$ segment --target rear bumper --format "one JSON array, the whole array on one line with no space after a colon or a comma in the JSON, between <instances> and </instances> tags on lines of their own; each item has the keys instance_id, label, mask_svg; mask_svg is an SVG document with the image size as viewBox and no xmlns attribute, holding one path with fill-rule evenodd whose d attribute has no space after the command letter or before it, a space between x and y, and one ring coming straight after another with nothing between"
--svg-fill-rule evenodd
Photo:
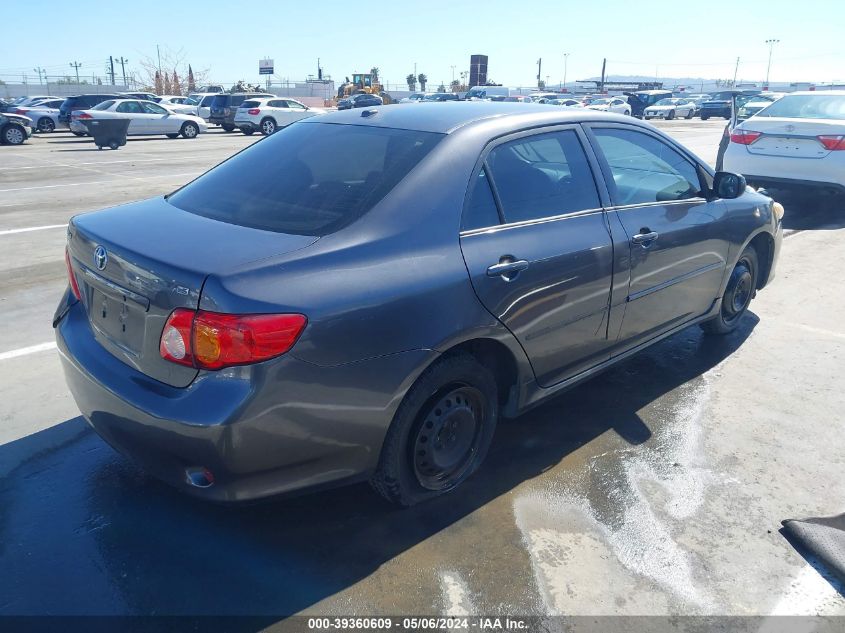
<instances>
[{"instance_id":1,"label":"rear bumper","mask_svg":"<svg viewBox=\"0 0 845 633\"><path fill-rule=\"evenodd\" d=\"M724 155L723 168L728 171L743 174L750 183L777 188L797 188L828 189L838 191L845 191L845 152L832 152L823 158L797 158L763 155L749 152L746 146L729 143Z\"/></svg>"},{"instance_id":2,"label":"rear bumper","mask_svg":"<svg viewBox=\"0 0 845 633\"><path fill-rule=\"evenodd\" d=\"M701 108L699 112L702 117L731 117L731 110L730 105L726 107L716 108Z\"/></svg>"},{"instance_id":3,"label":"rear bumper","mask_svg":"<svg viewBox=\"0 0 845 633\"><path fill-rule=\"evenodd\" d=\"M67 384L84 418L105 441L158 478L183 491L210 500L226 502L243 501L366 479L376 466L384 436L411 376L417 366L425 366L436 352L417 350L336 367L319 367L289 355L254 366L214 372L202 372L188 388L175 388L149 378L117 359L95 341L82 305L76 302L61 319L55 332ZM214 485L199 488L190 482L185 469L207 468L214 476Z\"/></svg>"}]
</instances>

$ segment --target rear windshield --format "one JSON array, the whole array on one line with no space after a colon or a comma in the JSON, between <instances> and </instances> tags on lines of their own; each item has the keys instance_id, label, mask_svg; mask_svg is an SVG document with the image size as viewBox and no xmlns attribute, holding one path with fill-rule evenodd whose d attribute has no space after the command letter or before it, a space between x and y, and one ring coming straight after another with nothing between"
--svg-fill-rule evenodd
<instances>
[{"instance_id":1,"label":"rear windshield","mask_svg":"<svg viewBox=\"0 0 845 633\"><path fill-rule=\"evenodd\" d=\"M168 197L169 202L180 209L217 220L264 230L295 234L320 236L339 230L370 210L431 151L444 135L435 133L366 126L323 124L294 124L243 151Z\"/></svg>"},{"instance_id":2,"label":"rear windshield","mask_svg":"<svg viewBox=\"0 0 845 633\"><path fill-rule=\"evenodd\" d=\"M224 107L228 105L229 95L222 94L214 96L212 103L212 107Z\"/></svg>"},{"instance_id":3,"label":"rear windshield","mask_svg":"<svg viewBox=\"0 0 845 633\"><path fill-rule=\"evenodd\" d=\"M755 116L762 117L779 117L817 119L845 119L845 96L835 95L787 95L776 101Z\"/></svg>"}]
</instances>

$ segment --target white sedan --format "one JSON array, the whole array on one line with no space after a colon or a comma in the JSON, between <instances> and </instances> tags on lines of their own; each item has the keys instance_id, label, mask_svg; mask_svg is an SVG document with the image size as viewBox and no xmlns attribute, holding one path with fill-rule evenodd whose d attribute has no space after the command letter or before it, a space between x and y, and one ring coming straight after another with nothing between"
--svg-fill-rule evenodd
<instances>
[{"instance_id":1,"label":"white sedan","mask_svg":"<svg viewBox=\"0 0 845 633\"><path fill-rule=\"evenodd\" d=\"M682 116L687 119L692 119L696 110L696 106L694 102L690 100L682 98L663 98L645 109L643 115L645 119L658 118L663 118L670 120Z\"/></svg>"},{"instance_id":2,"label":"white sedan","mask_svg":"<svg viewBox=\"0 0 845 633\"><path fill-rule=\"evenodd\" d=\"M76 110L71 113L70 128L72 132L87 133L87 129L82 121L89 119L129 118L130 122L127 134L131 136L138 135L165 135L172 139L181 135L185 138L194 138L199 134L207 131L207 123L199 117L187 114L176 113L163 106L149 101L133 99L116 99L105 101L88 110Z\"/></svg>"},{"instance_id":3,"label":"white sedan","mask_svg":"<svg viewBox=\"0 0 845 633\"><path fill-rule=\"evenodd\" d=\"M309 107L293 99L272 97L262 97L243 101L234 115L234 124L245 134L249 135L259 130L265 135L270 135L279 129L299 120L313 116L326 113L324 109Z\"/></svg>"},{"instance_id":4,"label":"white sedan","mask_svg":"<svg viewBox=\"0 0 845 633\"><path fill-rule=\"evenodd\" d=\"M730 134L730 141L724 155L723 168L727 171L743 174L750 184L775 187L806 186L819 190L845 192L845 91L793 92L772 103L752 117L736 126Z\"/></svg>"},{"instance_id":5,"label":"white sedan","mask_svg":"<svg viewBox=\"0 0 845 633\"><path fill-rule=\"evenodd\" d=\"M620 97L609 97L607 98L603 98L595 99L586 106L588 109L612 112L627 115L631 115L631 107L626 100Z\"/></svg>"}]
</instances>

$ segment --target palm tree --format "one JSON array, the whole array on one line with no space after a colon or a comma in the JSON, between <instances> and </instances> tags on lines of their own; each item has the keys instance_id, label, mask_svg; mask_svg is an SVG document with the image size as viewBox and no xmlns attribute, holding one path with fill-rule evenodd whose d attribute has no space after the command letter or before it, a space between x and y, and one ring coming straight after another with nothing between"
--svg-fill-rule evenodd
<instances>
[{"instance_id":1,"label":"palm tree","mask_svg":"<svg viewBox=\"0 0 845 633\"><path fill-rule=\"evenodd\" d=\"M420 73L417 78L417 81L420 83L421 89L424 92L426 88L427 78L426 74Z\"/></svg>"},{"instance_id":2,"label":"palm tree","mask_svg":"<svg viewBox=\"0 0 845 633\"><path fill-rule=\"evenodd\" d=\"M414 74L410 74L406 77L406 81L408 85L410 91L412 91L412 92L416 90L416 82L417 80Z\"/></svg>"}]
</instances>

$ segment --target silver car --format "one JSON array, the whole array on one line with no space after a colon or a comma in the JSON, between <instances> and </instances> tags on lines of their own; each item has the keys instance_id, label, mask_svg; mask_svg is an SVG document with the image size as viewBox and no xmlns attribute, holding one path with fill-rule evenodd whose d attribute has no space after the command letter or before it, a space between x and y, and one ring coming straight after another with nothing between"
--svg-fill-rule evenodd
<instances>
[{"instance_id":1,"label":"silver car","mask_svg":"<svg viewBox=\"0 0 845 633\"><path fill-rule=\"evenodd\" d=\"M161 105L144 100L132 99L116 99L104 101L89 110L77 110L72 112L70 124L71 131L79 133L88 132L83 121L93 119L126 118L131 119L127 134L131 136L136 135L165 135L172 139L181 135L185 138L194 138L199 134L207 131L207 125L203 119L194 115L177 113Z\"/></svg>"}]
</instances>

